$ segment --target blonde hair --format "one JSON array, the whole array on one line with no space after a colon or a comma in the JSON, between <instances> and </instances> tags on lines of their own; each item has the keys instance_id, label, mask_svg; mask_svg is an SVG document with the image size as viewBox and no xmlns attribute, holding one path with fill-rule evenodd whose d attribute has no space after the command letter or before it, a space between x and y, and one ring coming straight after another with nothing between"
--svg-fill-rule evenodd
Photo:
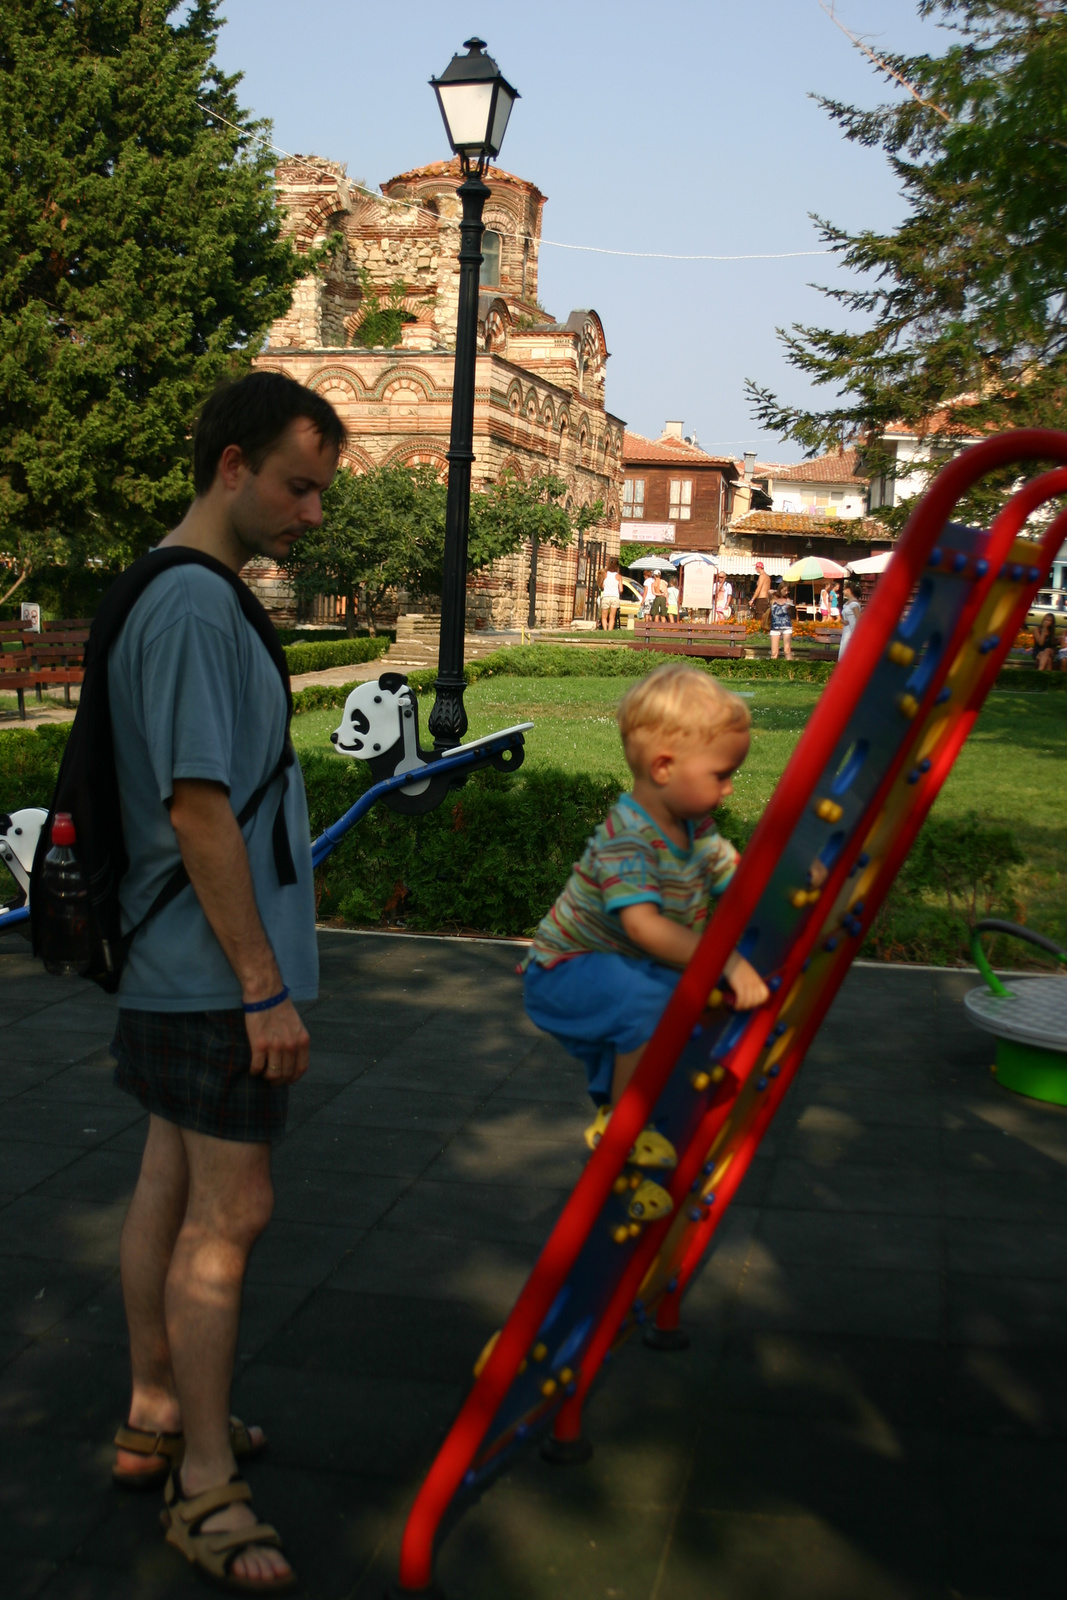
<instances>
[{"instance_id":1,"label":"blonde hair","mask_svg":"<svg viewBox=\"0 0 1067 1600\"><path fill-rule=\"evenodd\" d=\"M745 700L726 690L711 674L690 666L674 663L659 667L628 690L618 707L617 718L627 763L636 776L646 773L650 765L656 740L666 740L677 748L709 743L725 731L746 731L750 726L750 712Z\"/></svg>"}]
</instances>

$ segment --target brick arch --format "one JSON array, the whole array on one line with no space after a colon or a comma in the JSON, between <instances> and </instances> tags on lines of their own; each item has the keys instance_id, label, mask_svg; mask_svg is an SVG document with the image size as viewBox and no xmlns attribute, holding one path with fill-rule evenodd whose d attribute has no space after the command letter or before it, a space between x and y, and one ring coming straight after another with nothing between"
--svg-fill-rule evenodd
<instances>
[{"instance_id":1,"label":"brick arch","mask_svg":"<svg viewBox=\"0 0 1067 1600\"><path fill-rule=\"evenodd\" d=\"M294 239L297 250L301 253L306 253L310 248L319 234L330 231L329 224L337 218L345 215L344 211L338 206L336 196L331 196L315 201L310 208Z\"/></svg>"},{"instance_id":2,"label":"brick arch","mask_svg":"<svg viewBox=\"0 0 1067 1600\"><path fill-rule=\"evenodd\" d=\"M357 475L361 475L374 469L377 463L363 450L350 441L346 443L339 462L339 468L345 468Z\"/></svg>"},{"instance_id":3,"label":"brick arch","mask_svg":"<svg viewBox=\"0 0 1067 1600\"><path fill-rule=\"evenodd\" d=\"M508 387L506 399L508 408L515 416L523 410L523 398L521 385L517 379L513 379Z\"/></svg>"},{"instance_id":4,"label":"brick arch","mask_svg":"<svg viewBox=\"0 0 1067 1600\"><path fill-rule=\"evenodd\" d=\"M393 466L402 465L430 465L435 466L442 477L446 477L448 472L447 441L431 436L416 436L394 447L385 457L383 465Z\"/></svg>"},{"instance_id":5,"label":"brick arch","mask_svg":"<svg viewBox=\"0 0 1067 1600\"><path fill-rule=\"evenodd\" d=\"M505 459L500 470L500 478L509 473L516 477L519 481L524 482L526 477L524 465L520 458L512 454Z\"/></svg>"},{"instance_id":6,"label":"brick arch","mask_svg":"<svg viewBox=\"0 0 1067 1600\"><path fill-rule=\"evenodd\" d=\"M316 392L333 387L337 387L347 391L351 401L355 403L364 398L366 393L364 386L357 374L346 369L335 367L324 367L315 372L307 381L306 386Z\"/></svg>"},{"instance_id":7,"label":"brick arch","mask_svg":"<svg viewBox=\"0 0 1067 1600\"><path fill-rule=\"evenodd\" d=\"M433 381L427 374L417 367L404 365L389 368L384 372L368 395L371 400L383 400L387 388L401 380L405 380L421 389L426 400L437 398L437 390Z\"/></svg>"},{"instance_id":8,"label":"brick arch","mask_svg":"<svg viewBox=\"0 0 1067 1600\"><path fill-rule=\"evenodd\" d=\"M555 417L554 410L551 399L548 398L541 409L540 419L543 424L550 429L554 429Z\"/></svg>"}]
</instances>

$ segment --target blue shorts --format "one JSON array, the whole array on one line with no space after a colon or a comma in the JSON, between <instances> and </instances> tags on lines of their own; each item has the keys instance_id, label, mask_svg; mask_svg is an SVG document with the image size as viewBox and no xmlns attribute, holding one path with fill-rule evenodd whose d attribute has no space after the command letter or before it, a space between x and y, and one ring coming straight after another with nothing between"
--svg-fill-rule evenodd
<instances>
[{"instance_id":1,"label":"blue shorts","mask_svg":"<svg viewBox=\"0 0 1067 1600\"><path fill-rule=\"evenodd\" d=\"M590 1096L597 1105L609 1103L615 1056L636 1049L650 1039L682 974L648 959L633 959L615 954L589 952L571 957L548 969L532 961L525 974L524 997L527 1014L538 1027L554 1036L568 1052L585 1063Z\"/></svg>"}]
</instances>

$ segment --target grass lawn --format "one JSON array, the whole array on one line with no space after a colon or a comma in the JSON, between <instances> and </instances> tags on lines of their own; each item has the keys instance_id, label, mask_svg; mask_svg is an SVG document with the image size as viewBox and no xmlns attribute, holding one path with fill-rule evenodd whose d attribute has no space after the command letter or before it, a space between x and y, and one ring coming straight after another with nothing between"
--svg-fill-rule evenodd
<instances>
[{"instance_id":1,"label":"grass lawn","mask_svg":"<svg viewBox=\"0 0 1067 1600\"><path fill-rule=\"evenodd\" d=\"M1067 695L997 691L991 696L934 809L933 816L948 819L975 812L982 822L1009 826L1027 859L1014 874L1012 888L1027 923L1067 944ZM536 725L527 738L527 765L560 768L618 780L620 790L628 785L613 710L628 685L626 679L568 678L560 679L499 676L473 683L466 693L471 738L527 719ZM750 758L736 780L731 808L745 821L757 821L819 697L820 686L760 681L732 683L752 707L754 735ZM329 734L340 722L337 709L306 713L293 721L294 738L299 748L329 749ZM420 703L424 738L430 699L423 696Z\"/></svg>"}]
</instances>

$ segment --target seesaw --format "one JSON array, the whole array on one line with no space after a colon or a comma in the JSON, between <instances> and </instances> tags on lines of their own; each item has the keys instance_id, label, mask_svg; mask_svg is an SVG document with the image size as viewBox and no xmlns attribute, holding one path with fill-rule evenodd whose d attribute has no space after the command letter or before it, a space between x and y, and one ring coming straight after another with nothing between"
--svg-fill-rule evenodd
<instances>
[{"instance_id":1,"label":"seesaw","mask_svg":"<svg viewBox=\"0 0 1067 1600\"><path fill-rule=\"evenodd\" d=\"M1034 930L991 917L978 922L971 933L971 955L987 986L969 991L963 1002L970 1022L997 1038L993 1070L1000 1085L1025 1096L1067 1106L1067 977L1039 977L1014 981L1009 989L995 975L986 958L981 942L982 933L996 933L1029 942L1067 966L1067 950Z\"/></svg>"},{"instance_id":2,"label":"seesaw","mask_svg":"<svg viewBox=\"0 0 1067 1600\"><path fill-rule=\"evenodd\" d=\"M523 764L525 735L534 725L525 722L439 753L422 749L419 739L417 698L403 674L385 673L377 679L360 684L348 694L339 726L330 739L338 753L366 761L375 780L353 806L312 842L312 863L317 869L350 830L379 800L401 814L423 815L439 806L453 786L486 766L511 774ZM0 859L14 876L19 892L19 903L0 913L0 931L29 920L30 879L34 855L48 813L41 807L29 807L0 817Z\"/></svg>"},{"instance_id":3,"label":"seesaw","mask_svg":"<svg viewBox=\"0 0 1067 1600\"><path fill-rule=\"evenodd\" d=\"M611 1352L637 1327L660 1349L680 1345L679 1308L747 1168L968 733L1067 531L1067 512L1055 518L1039 543L1017 537L1032 511L1067 489L1067 466L1046 473L1017 491L988 533L948 522L959 496L985 473L1018 462L1067 460L1067 433L1025 429L974 446L942 469L915 510L838 669L833 675L677 990L502 1330L492 1337L475 1364L476 1379L419 1491L404 1530L398 1579L390 1596L441 1596L433 1577L434 1545L470 1502L533 1441L541 1437L548 1460L585 1461L591 1452L581 1427L584 1402ZM679 1159L668 1184L673 1212L650 1221L637 1198L643 1172L629 1161L636 1139L649 1123L673 1143ZM728 954L736 946L766 976L773 999L756 1013L733 1013L717 986Z\"/></svg>"}]
</instances>

